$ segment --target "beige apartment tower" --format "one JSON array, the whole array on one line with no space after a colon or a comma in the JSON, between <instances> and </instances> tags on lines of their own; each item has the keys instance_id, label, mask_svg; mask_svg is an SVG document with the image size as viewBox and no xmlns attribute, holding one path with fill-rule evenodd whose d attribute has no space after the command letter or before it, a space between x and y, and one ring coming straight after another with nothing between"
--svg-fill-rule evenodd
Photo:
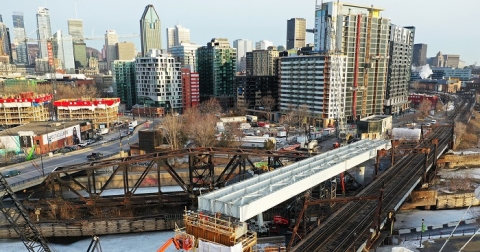
<instances>
[{"instance_id":1,"label":"beige apartment tower","mask_svg":"<svg viewBox=\"0 0 480 252\"><path fill-rule=\"evenodd\" d=\"M131 60L135 59L135 48L134 43L130 42L118 42L117 45L116 50L117 48L117 60Z\"/></svg>"}]
</instances>

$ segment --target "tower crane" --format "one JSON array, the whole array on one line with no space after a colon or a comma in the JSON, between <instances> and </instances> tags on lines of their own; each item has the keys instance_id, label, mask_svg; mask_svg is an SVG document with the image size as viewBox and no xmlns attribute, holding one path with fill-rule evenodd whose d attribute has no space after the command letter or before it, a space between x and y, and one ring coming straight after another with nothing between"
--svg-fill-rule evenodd
<instances>
[{"instance_id":1,"label":"tower crane","mask_svg":"<svg viewBox=\"0 0 480 252\"><path fill-rule=\"evenodd\" d=\"M37 228L30 219L28 213L16 196L3 175L0 172L0 210L24 244L28 251L41 252L50 252L51 250L48 245L46 240L43 237ZM8 204L5 204L4 199L9 196L12 200L12 202Z\"/></svg>"},{"instance_id":2,"label":"tower crane","mask_svg":"<svg viewBox=\"0 0 480 252\"><path fill-rule=\"evenodd\" d=\"M71 39L73 41L80 40L78 41L87 40L101 40L105 39L105 36L90 36L88 37L74 37L62 38L65 40L69 40ZM118 38L137 38L141 36L138 34L126 34L124 35L118 35ZM31 38L27 38L26 37L25 42L41 42L42 40Z\"/></svg>"}]
</instances>

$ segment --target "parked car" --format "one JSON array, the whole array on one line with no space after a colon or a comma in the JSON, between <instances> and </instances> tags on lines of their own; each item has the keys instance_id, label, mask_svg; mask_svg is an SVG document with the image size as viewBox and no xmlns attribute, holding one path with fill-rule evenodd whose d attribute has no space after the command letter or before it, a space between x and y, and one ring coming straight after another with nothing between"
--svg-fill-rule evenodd
<instances>
[{"instance_id":1,"label":"parked car","mask_svg":"<svg viewBox=\"0 0 480 252\"><path fill-rule=\"evenodd\" d=\"M90 145L96 142L95 139L90 139L86 141L87 145Z\"/></svg>"},{"instance_id":2,"label":"parked car","mask_svg":"<svg viewBox=\"0 0 480 252\"><path fill-rule=\"evenodd\" d=\"M6 178L12 177L16 176L20 174L20 171L18 170L12 170L11 171L7 171L7 172L1 174Z\"/></svg>"},{"instance_id":3,"label":"parked car","mask_svg":"<svg viewBox=\"0 0 480 252\"><path fill-rule=\"evenodd\" d=\"M82 147L86 147L88 145L88 141L84 141L86 142L82 142L77 145L77 146Z\"/></svg>"}]
</instances>

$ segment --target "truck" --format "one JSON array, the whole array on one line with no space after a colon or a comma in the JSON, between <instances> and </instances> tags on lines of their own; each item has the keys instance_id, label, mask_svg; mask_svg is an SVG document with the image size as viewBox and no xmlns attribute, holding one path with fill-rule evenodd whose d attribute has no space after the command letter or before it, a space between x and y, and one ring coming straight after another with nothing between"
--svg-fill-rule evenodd
<instances>
[{"instance_id":1,"label":"truck","mask_svg":"<svg viewBox=\"0 0 480 252\"><path fill-rule=\"evenodd\" d=\"M109 129L107 128L100 128L102 129L97 129L97 134L102 135L108 134L109 133Z\"/></svg>"},{"instance_id":2,"label":"truck","mask_svg":"<svg viewBox=\"0 0 480 252\"><path fill-rule=\"evenodd\" d=\"M100 159L103 158L103 154L101 153L96 152L98 153L93 152L95 153L91 153L93 154L87 156L87 159L90 161L95 161Z\"/></svg>"},{"instance_id":3,"label":"truck","mask_svg":"<svg viewBox=\"0 0 480 252\"><path fill-rule=\"evenodd\" d=\"M131 127L135 128L138 124L138 121L136 120L132 121L129 123L129 129Z\"/></svg>"}]
</instances>

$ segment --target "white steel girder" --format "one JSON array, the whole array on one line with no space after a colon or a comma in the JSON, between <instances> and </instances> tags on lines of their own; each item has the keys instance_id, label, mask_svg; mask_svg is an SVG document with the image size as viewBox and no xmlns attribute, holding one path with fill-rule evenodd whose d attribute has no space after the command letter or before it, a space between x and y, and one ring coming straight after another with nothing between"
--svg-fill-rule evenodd
<instances>
[{"instance_id":1,"label":"white steel girder","mask_svg":"<svg viewBox=\"0 0 480 252\"><path fill-rule=\"evenodd\" d=\"M245 221L289 199L327 180L376 156L378 150L391 148L390 141L384 140L371 140L365 139L300 161L251 178L200 196L198 198L198 209L206 211L217 212L240 219L240 221Z\"/></svg>"}]
</instances>

